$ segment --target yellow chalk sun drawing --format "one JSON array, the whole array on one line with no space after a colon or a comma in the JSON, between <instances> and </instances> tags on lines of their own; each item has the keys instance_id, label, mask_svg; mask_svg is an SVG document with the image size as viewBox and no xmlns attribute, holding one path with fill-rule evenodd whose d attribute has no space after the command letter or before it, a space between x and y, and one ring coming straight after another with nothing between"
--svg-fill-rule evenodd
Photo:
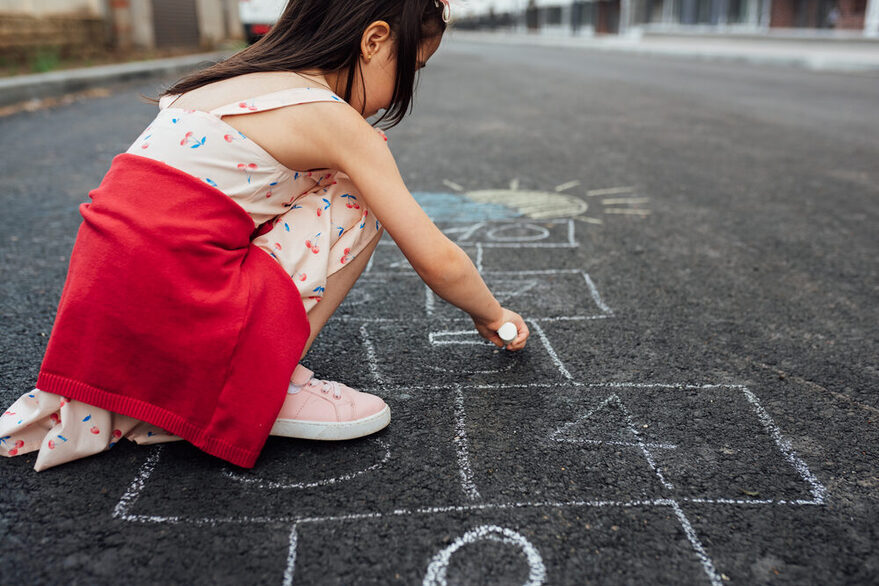
<instances>
[{"instance_id":1,"label":"yellow chalk sun drawing","mask_svg":"<svg viewBox=\"0 0 879 586\"><path fill-rule=\"evenodd\" d=\"M487 189L468 191L458 184L447 180L442 181L445 185L458 192L474 202L503 205L513 209L523 216L538 220L544 219L571 218L594 224L603 224L603 219L587 214L591 204L585 199L562 192L581 186L580 181L574 180L555 186L553 191L545 191L520 189L518 179L513 179L507 189ZM649 202L649 197L638 197L634 186L619 186L606 188L587 190L585 194L586 198L601 198L595 200L601 204L600 213L644 217L650 214L650 210L642 207Z\"/></svg>"}]
</instances>

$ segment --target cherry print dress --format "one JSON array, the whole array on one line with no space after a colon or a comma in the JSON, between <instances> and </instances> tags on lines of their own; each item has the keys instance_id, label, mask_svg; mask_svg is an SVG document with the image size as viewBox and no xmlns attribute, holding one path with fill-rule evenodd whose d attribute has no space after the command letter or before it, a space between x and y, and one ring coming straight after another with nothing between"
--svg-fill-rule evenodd
<instances>
[{"instance_id":1,"label":"cherry print dress","mask_svg":"<svg viewBox=\"0 0 879 586\"><path fill-rule=\"evenodd\" d=\"M240 115L315 102L343 102L333 92L317 88L291 88L220 107L210 112L173 108L174 95L162 99L157 117L127 150L127 154L153 159L188 174L223 192L243 209L253 221L256 236L252 243L276 260L293 281L308 312L323 296L328 276L344 267L379 233L380 225L364 204L350 179L340 171L329 169L298 171L284 167L262 148L222 120L224 116ZM23 395L0 416L0 455L13 456L39 450L34 469L38 471L107 450L124 437L143 445L182 439L146 422L37 389Z\"/></svg>"}]
</instances>

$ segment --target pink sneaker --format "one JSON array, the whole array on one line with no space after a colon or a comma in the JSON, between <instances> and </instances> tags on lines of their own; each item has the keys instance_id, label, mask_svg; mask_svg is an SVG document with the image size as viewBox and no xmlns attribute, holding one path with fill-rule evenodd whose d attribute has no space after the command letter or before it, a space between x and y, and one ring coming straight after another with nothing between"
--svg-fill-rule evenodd
<instances>
[{"instance_id":1,"label":"pink sneaker","mask_svg":"<svg viewBox=\"0 0 879 586\"><path fill-rule=\"evenodd\" d=\"M314 379L313 372L300 364L295 369L284 404L269 435L318 440L341 440L357 438L377 432L390 423L390 410L383 400L377 396L357 391L337 382Z\"/></svg>"}]
</instances>

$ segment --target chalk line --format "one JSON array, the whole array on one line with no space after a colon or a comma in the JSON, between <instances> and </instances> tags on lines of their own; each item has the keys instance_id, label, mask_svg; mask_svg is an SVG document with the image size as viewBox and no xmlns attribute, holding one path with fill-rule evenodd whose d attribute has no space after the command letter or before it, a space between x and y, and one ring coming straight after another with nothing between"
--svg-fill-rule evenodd
<instances>
[{"instance_id":1,"label":"chalk line","mask_svg":"<svg viewBox=\"0 0 879 586\"><path fill-rule=\"evenodd\" d=\"M743 392L748 401L752 404L761 423L773 439L784 456L810 487L812 496L814 500L823 504L826 496L826 489L812 473L804 461L798 457L790 442L782 434L780 430L771 417L764 409L757 398L749 389L745 388Z\"/></svg>"},{"instance_id":2,"label":"chalk line","mask_svg":"<svg viewBox=\"0 0 879 586\"><path fill-rule=\"evenodd\" d=\"M722 581L715 568L712 560L706 552L688 519L676 501L672 501L671 506L683 529L688 540L695 551L709 580L713 586L722 586Z\"/></svg>"},{"instance_id":3,"label":"chalk line","mask_svg":"<svg viewBox=\"0 0 879 586\"><path fill-rule=\"evenodd\" d=\"M433 345L454 344L480 344L478 345L491 344L486 340L482 339L477 330L466 329L468 330L454 330L430 332L428 336L429 343ZM466 340L446 340L441 338L453 337L460 336L471 338L475 337L479 339L472 341Z\"/></svg>"},{"instance_id":4,"label":"chalk line","mask_svg":"<svg viewBox=\"0 0 879 586\"><path fill-rule=\"evenodd\" d=\"M466 431L465 411L463 393L461 387L457 386L455 390L455 411L456 425L455 429L456 435L453 442L455 444L456 450L462 489L466 496L471 500L479 500L481 497L473 479L473 473L470 465L469 452L469 444Z\"/></svg>"},{"instance_id":5,"label":"chalk line","mask_svg":"<svg viewBox=\"0 0 879 586\"><path fill-rule=\"evenodd\" d=\"M282 482L266 481L257 477L249 477L245 474L239 473L227 468L223 470L223 475L233 480L254 486L261 489L286 489L311 488L323 486L327 486L347 481L382 467L390 460L391 454L389 443L382 439L376 438L377 443L386 451L380 461L361 470L337 477L333 477L310 482L286 483Z\"/></svg>"},{"instance_id":6,"label":"chalk line","mask_svg":"<svg viewBox=\"0 0 879 586\"><path fill-rule=\"evenodd\" d=\"M565 378L572 380L573 378L569 371L565 367L552 347L543 330L537 322L529 319L528 321L539 336L545 348L558 369Z\"/></svg>"},{"instance_id":7,"label":"chalk line","mask_svg":"<svg viewBox=\"0 0 879 586\"><path fill-rule=\"evenodd\" d=\"M617 395L611 395L606 398L597 406L581 416L572 421L566 423L559 427L548 436L548 439L554 441L564 441L564 439L559 439L558 436L575 426L580 422L590 417L611 403L616 396Z\"/></svg>"},{"instance_id":8,"label":"chalk line","mask_svg":"<svg viewBox=\"0 0 879 586\"><path fill-rule=\"evenodd\" d=\"M133 516L129 512L131 508L136 502L145 485L146 481L149 479L160 459L164 446L158 444L151 452L147 459L141 466L137 475L129 487L120 499L113 511L113 518L119 518L127 521L131 520Z\"/></svg>"},{"instance_id":9,"label":"chalk line","mask_svg":"<svg viewBox=\"0 0 879 586\"><path fill-rule=\"evenodd\" d=\"M298 541L297 526L295 522L291 528L289 539L290 544L288 549L287 562L283 578L283 586L292 586L294 575Z\"/></svg>"},{"instance_id":10,"label":"chalk line","mask_svg":"<svg viewBox=\"0 0 879 586\"><path fill-rule=\"evenodd\" d=\"M580 186L581 182L578 180L573 180L561 184L554 187L555 191L560 192L576 187Z\"/></svg>"},{"instance_id":11,"label":"chalk line","mask_svg":"<svg viewBox=\"0 0 879 586\"><path fill-rule=\"evenodd\" d=\"M616 187L609 188L588 190L585 196L590 197L604 195L610 195L626 193L630 193L635 190L635 186L622 186Z\"/></svg>"},{"instance_id":12,"label":"chalk line","mask_svg":"<svg viewBox=\"0 0 879 586\"><path fill-rule=\"evenodd\" d=\"M425 284L424 286L425 290L425 312L427 316L432 316L435 308L435 303L434 294L430 287Z\"/></svg>"},{"instance_id":13,"label":"chalk line","mask_svg":"<svg viewBox=\"0 0 879 586\"><path fill-rule=\"evenodd\" d=\"M562 438L554 441L570 443L580 443L600 445L615 445L629 447L638 447L639 443L631 442L604 440L582 439L566 439ZM677 449L678 446L674 444L669 444L649 442L643 442L643 445L650 448L663 449Z\"/></svg>"},{"instance_id":14,"label":"chalk line","mask_svg":"<svg viewBox=\"0 0 879 586\"><path fill-rule=\"evenodd\" d=\"M617 395L613 395L614 398L624 415L630 431L635 437L639 448L642 452L648 464L657 476L661 484L668 490L673 490L675 486L668 482L662 473L661 468L656 464L652 454L648 449L636 428L632 417L628 410Z\"/></svg>"},{"instance_id":15,"label":"chalk line","mask_svg":"<svg viewBox=\"0 0 879 586\"><path fill-rule=\"evenodd\" d=\"M624 208L605 208L604 213L611 214L638 215L645 216L647 215L651 215L651 211L646 209Z\"/></svg>"},{"instance_id":16,"label":"chalk line","mask_svg":"<svg viewBox=\"0 0 879 586\"><path fill-rule=\"evenodd\" d=\"M613 311L602 301L597 288L588 273L582 271L582 274L592 297L594 301L601 311L609 315L613 315Z\"/></svg>"},{"instance_id":17,"label":"chalk line","mask_svg":"<svg viewBox=\"0 0 879 586\"><path fill-rule=\"evenodd\" d=\"M442 181L443 184L452 189L459 192L464 191L464 188L460 185L450 180L444 179Z\"/></svg>"},{"instance_id":18,"label":"chalk line","mask_svg":"<svg viewBox=\"0 0 879 586\"><path fill-rule=\"evenodd\" d=\"M373 377L378 384L383 385L385 382L378 369L377 360L375 349L369 336L367 330L367 323L360 326L360 332L367 354L370 371Z\"/></svg>"},{"instance_id":19,"label":"chalk line","mask_svg":"<svg viewBox=\"0 0 879 586\"><path fill-rule=\"evenodd\" d=\"M475 264L477 269L480 273L483 271L483 267L482 263L483 261L483 247L481 243L476 243L476 259Z\"/></svg>"},{"instance_id":20,"label":"chalk line","mask_svg":"<svg viewBox=\"0 0 879 586\"><path fill-rule=\"evenodd\" d=\"M623 197L621 198L614 198L602 199L601 202L604 205L638 204L650 202L650 198L646 197Z\"/></svg>"},{"instance_id":21,"label":"chalk line","mask_svg":"<svg viewBox=\"0 0 879 586\"><path fill-rule=\"evenodd\" d=\"M429 364L423 365L434 371L468 375L473 374L497 374L511 370L517 363L512 362L503 368L488 370L468 370L460 368L449 369Z\"/></svg>"}]
</instances>

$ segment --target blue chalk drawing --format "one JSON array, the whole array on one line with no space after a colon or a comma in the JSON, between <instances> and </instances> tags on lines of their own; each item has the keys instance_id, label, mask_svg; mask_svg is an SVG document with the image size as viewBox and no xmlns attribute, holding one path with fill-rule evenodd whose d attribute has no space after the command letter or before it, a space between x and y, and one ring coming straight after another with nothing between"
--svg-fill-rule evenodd
<instances>
[{"instance_id":1,"label":"blue chalk drawing","mask_svg":"<svg viewBox=\"0 0 879 586\"><path fill-rule=\"evenodd\" d=\"M471 221L511 219L521 217L521 213L516 210L501 204L475 202L462 195L452 193L434 192L412 192L415 199L433 221Z\"/></svg>"}]
</instances>

